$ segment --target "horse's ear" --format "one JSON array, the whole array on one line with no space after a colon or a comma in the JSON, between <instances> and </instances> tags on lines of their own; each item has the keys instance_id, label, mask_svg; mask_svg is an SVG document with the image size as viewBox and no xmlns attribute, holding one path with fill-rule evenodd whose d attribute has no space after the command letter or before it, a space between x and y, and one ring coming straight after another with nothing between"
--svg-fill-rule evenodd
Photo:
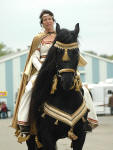
<instances>
[{"instance_id":1,"label":"horse's ear","mask_svg":"<svg viewBox=\"0 0 113 150\"><path fill-rule=\"evenodd\" d=\"M56 24L56 33L59 33L60 31L60 26L57 22Z\"/></svg>"},{"instance_id":2,"label":"horse's ear","mask_svg":"<svg viewBox=\"0 0 113 150\"><path fill-rule=\"evenodd\" d=\"M74 32L77 36L79 32L79 24L78 22L75 26Z\"/></svg>"}]
</instances>

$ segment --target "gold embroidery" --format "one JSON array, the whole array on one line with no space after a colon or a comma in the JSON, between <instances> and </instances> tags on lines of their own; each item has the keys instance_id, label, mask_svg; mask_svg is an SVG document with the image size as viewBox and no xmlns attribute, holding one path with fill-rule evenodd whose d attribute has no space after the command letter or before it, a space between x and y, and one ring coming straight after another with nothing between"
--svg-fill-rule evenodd
<instances>
[{"instance_id":1,"label":"gold embroidery","mask_svg":"<svg viewBox=\"0 0 113 150\"><path fill-rule=\"evenodd\" d=\"M64 69L59 70L59 73L66 72L75 72L75 70L74 69L66 68Z\"/></svg>"},{"instance_id":2,"label":"gold embroidery","mask_svg":"<svg viewBox=\"0 0 113 150\"><path fill-rule=\"evenodd\" d=\"M56 47L62 49L73 49L78 48L78 43L76 42L69 44L65 44L58 41L55 41L57 42L53 45Z\"/></svg>"},{"instance_id":3,"label":"gold embroidery","mask_svg":"<svg viewBox=\"0 0 113 150\"><path fill-rule=\"evenodd\" d=\"M70 59L68 55L68 49L73 49L78 48L78 43L76 42L69 44L65 44L58 41L55 41L57 42L53 45L56 47L60 49L64 49L65 50L64 54L62 58L63 61L69 61Z\"/></svg>"},{"instance_id":4,"label":"gold embroidery","mask_svg":"<svg viewBox=\"0 0 113 150\"><path fill-rule=\"evenodd\" d=\"M51 94L55 94L54 93L57 87L57 84L58 80L56 75L54 75L53 80L53 86L52 84Z\"/></svg>"},{"instance_id":5,"label":"gold embroidery","mask_svg":"<svg viewBox=\"0 0 113 150\"><path fill-rule=\"evenodd\" d=\"M47 56L48 55L44 55L40 56L40 58L46 58Z\"/></svg>"},{"instance_id":6,"label":"gold embroidery","mask_svg":"<svg viewBox=\"0 0 113 150\"><path fill-rule=\"evenodd\" d=\"M70 126L72 127L83 117L87 110L86 104L84 100L83 102L79 108L72 114L71 115L53 106L49 105L46 103L44 105L44 112L48 115L56 119L57 120L58 120L65 123Z\"/></svg>"}]
</instances>

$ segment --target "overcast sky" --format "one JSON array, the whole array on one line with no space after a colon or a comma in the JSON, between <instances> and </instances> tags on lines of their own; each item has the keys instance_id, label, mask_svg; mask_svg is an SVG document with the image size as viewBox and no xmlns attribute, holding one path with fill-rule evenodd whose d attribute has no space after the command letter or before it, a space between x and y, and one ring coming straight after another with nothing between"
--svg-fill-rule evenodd
<instances>
[{"instance_id":1,"label":"overcast sky","mask_svg":"<svg viewBox=\"0 0 113 150\"><path fill-rule=\"evenodd\" d=\"M102 54L113 55L113 0L55 0L4 0L0 0L0 42L2 42L7 45L7 47L11 48L14 50L21 48L22 50L26 49L28 45L31 45L32 40L35 35L41 31L41 28L39 24L39 16L42 9L48 9L52 11L54 13L56 21L60 24L61 28L67 28L71 30L74 29L75 24L78 22L80 23L80 35L79 33L80 49L82 51L91 50L99 54Z\"/></svg>"}]
</instances>

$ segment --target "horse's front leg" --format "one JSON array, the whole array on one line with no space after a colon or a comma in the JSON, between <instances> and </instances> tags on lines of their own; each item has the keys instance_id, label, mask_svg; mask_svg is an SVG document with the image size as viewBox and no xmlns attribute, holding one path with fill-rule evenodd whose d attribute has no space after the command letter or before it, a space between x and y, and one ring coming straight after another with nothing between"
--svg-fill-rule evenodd
<instances>
[{"instance_id":1,"label":"horse's front leg","mask_svg":"<svg viewBox=\"0 0 113 150\"><path fill-rule=\"evenodd\" d=\"M40 150L56 150L56 141L52 135L51 132L49 132L45 129L44 128L40 135L42 146L43 144L43 148Z\"/></svg>"},{"instance_id":2,"label":"horse's front leg","mask_svg":"<svg viewBox=\"0 0 113 150\"><path fill-rule=\"evenodd\" d=\"M42 150L56 150L56 140L57 140L55 136L53 131L54 129L54 121L53 123L54 119L50 118L52 117L45 116L45 118L41 118L40 122L39 131L38 129L38 134L39 140L43 146Z\"/></svg>"},{"instance_id":3,"label":"horse's front leg","mask_svg":"<svg viewBox=\"0 0 113 150\"><path fill-rule=\"evenodd\" d=\"M37 145L35 141L35 136L31 136L26 142L28 149L29 150L38 150Z\"/></svg>"},{"instance_id":4,"label":"horse's front leg","mask_svg":"<svg viewBox=\"0 0 113 150\"><path fill-rule=\"evenodd\" d=\"M85 140L86 136L86 132L83 132L78 135L78 139L77 140L73 140L72 143L73 150L82 150Z\"/></svg>"},{"instance_id":5,"label":"horse's front leg","mask_svg":"<svg viewBox=\"0 0 113 150\"><path fill-rule=\"evenodd\" d=\"M36 143L35 140L35 136L31 136L26 142L28 149L29 150L56 150L56 141L55 140L53 141L52 137L49 137L49 135L45 135L45 137L42 132L41 139L42 137L41 144L44 145L40 148L38 148Z\"/></svg>"}]
</instances>

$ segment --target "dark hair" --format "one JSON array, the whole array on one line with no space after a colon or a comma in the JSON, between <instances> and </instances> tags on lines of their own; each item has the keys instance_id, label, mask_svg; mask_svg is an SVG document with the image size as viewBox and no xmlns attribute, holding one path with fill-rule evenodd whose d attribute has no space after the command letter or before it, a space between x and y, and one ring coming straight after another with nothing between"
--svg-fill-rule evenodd
<instances>
[{"instance_id":1,"label":"dark hair","mask_svg":"<svg viewBox=\"0 0 113 150\"><path fill-rule=\"evenodd\" d=\"M42 16L45 14L50 14L48 15L52 16L54 22L55 21L54 16L54 15L51 11L47 10L42 10L42 12L41 12L39 17L40 19L40 24L41 26L43 21Z\"/></svg>"}]
</instances>

